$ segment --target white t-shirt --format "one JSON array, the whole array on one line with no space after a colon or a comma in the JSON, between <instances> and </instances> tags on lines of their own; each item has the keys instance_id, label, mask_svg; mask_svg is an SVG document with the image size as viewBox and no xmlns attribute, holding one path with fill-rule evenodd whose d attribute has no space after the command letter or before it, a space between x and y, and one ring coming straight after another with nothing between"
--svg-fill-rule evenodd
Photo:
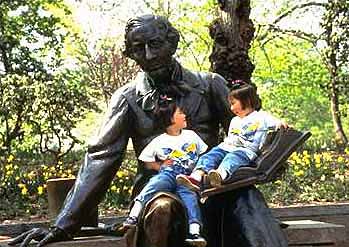
<instances>
[{"instance_id":1,"label":"white t-shirt","mask_svg":"<svg viewBox=\"0 0 349 247\"><path fill-rule=\"evenodd\" d=\"M166 133L162 134L155 138L144 148L139 157L140 160L146 162L154 162L160 160L172 159L174 163L191 169L194 167L199 155L206 151L208 146L206 144L194 131L190 130L182 130L180 135L177 136L173 136Z\"/></svg>"},{"instance_id":2,"label":"white t-shirt","mask_svg":"<svg viewBox=\"0 0 349 247\"><path fill-rule=\"evenodd\" d=\"M254 111L248 115L242 118L235 116L231 121L229 128L228 136L224 140L219 146L221 148L227 151L231 152L235 150L241 150L246 152L247 156L252 160L258 156L256 154L261 147L264 141L268 131L275 128L281 121L267 112L261 110L259 111Z\"/></svg>"}]
</instances>

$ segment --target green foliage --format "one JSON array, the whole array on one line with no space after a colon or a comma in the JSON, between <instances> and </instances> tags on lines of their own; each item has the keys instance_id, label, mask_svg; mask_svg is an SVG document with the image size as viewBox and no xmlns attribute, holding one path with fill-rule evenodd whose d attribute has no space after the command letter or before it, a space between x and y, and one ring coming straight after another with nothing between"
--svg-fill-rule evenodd
<instances>
[{"instance_id":1,"label":"green foliage","mask_svg":"<svg viewBox=\"0 0 349 247\"><path fill-rule=\"evenodd\" d=\"M44 163L46 158L39 159L39 156L35 155L35 161L28 158L21 158L10 155L7 157L0 158L0 220L15 218L21 216L40 215L46 218L48 214L47 187L47 180L54 178L73 178L77 175L81 160L71 156L70 159L63 162L53 163ZM108 190L105 199L99 208L101 212L123 208L127 206L129 202L133 182L137 165L133 153L127 153L124 163L128 165L123 167L117 173ZM80 153L77 157L81 157Z\"/></svg>"},{"instance_id":2,"label":"green foliage","mask_svg":"<svg viewBox=\"0 0 349 247\"><path fill-rule=\"evenodd\" d=\"M54 16L49 10L50 7L62 8L69 15L68 9L63 5L63 1L37 0L17 1L5 0L0 2L0 6L1 40L0 44L1 50L1 62L5 73L15 73L20 74L33 75L38 72L46 73L49 68L53 68L58 61L50 60L50 58L59 57L62 46L62 41L67 33L62 32L62 23L59 18Z\"/></svg>"},{"instance_id":3,"label":"green foliage","mask_svg":"<svg viewBox=\"0 0 349 247\"><path fill-rule=\"evenodd\" d=\"M312 153L305 151L293 154L288 161L289 166L282 178L274 182L259 186L268 202L278 205L286 205L299 203L320 202L335 202L348 200L349 181L348 178L349 152L347 148L343 154L332 152Z\"/></svg>"},{"instance_id":4,"label":"green foliage","mask_svg":"<svg viewBox=\"0 0 349 247\"><path fill-rule=\"evenodd\" d=\"M209 57L212 47L212 40L209 35L209 25L215 19L214 13L217 8L215 1L209 0L210 1L192 2L184 2L180 4L180 11L177 12L181 14L171 20L181 32L181 39L178 51L177 52L178 57L183 61L183 65L191 69L198 70L198 71L207 70L210 68Z\"/></svg>"},{"instance_id":5,"label":"green foliage","mask_svg":"<svg viewBox=\"0 0 349 247\"><path fill-rule=\"evenodd\" d=\"M73 65L67 66L63 58L64 49L67 44L66 40L78 42L76 34L71 32L63 20L59 16L68 17L70 13L62 1L38 0L30 0L26 1L0 1L0 8L0 87L0 154L29 150L52 153L57 161L73 147L79 140L73 135L72 130L83 117L86 110L97 109L96 105L90 97L90 91L82 81L82 73Z\"/></svg>"},{"instance_id":6,"label":"green foliage","mask_svg":"<svg viewBox=\"0 0 349 247\"><path fill-rule=\"evenodd\" d=\"M338 0L334 1L329 1L325 6L325 11L322 19L321 26L324 31L319 37L319 40L325 44L321 50L322 58L326 66L327 66L330 79L326 85L332 105L331 110L333 116L333 120L336 133L336 140L339 145L348 145L348 139L343 127L344 119L348 119L346 110L348 107L349 85L347 81L349 74L348 68L349 64L349 21L349 2L345 0Z\"/></svg>"},{"instance_id":7,"label":"green foliage","mask_svg":"<svg viewBox=\"0 0 349 247\"><path fill-rule=\"evenodd\" d=\"M293 153L288 161L289 167L280 179L270 183L258 186L263 193L267 201L275 205L287 205L299 203L320 202L339 202L348 200L349 180L348 181L349 149L347 148L344 153L327 152L313 152L305 151ZM53 178L75 177L78 171L81 161L78 159L57 163L59 164L48 163L41 165L39 160L33 161L26 159L15 157L11 155L0 160L0 220L13 218L26 215L47 215L47 198L46 183L48 179ZM116 174L115 178L112 182L107 191L106 196L99 208L102 214L110 210L115 211L127 207L130 198L132 186L136 170L137 164L133 153L127 153L124 163L128 166L123 166ZM22 165L26 162L26 166Z\"/></svg>"},{"instance_id":8,"label":"green foliage","mask_svg":"<svg viewBox=\"0 0 349 247\"><path fill-rule=\"evenodd\" d=\"M73 178L77 171L78 166L76 164L72 164L69 168L61 163L55 164L40 165L30 160L18 158L11 155L0 161L0 177L1 184L0 185L0 217L9 219L20 215L31 214L47 214L47 208L46 181L51 178L69 177Z\"/></svg>"},{"instance_id":9,"label":"green foliage","mask_svg":"<svg viewBox=\"0 0 349 247\"><path fill-rule=\"evenodd\" d=\"M348 103L348 61L349 31L349 17L348 12L349 6L349 2L345 0L327 1L318 2L309 0L300 3L288 0L278 1L278 6L272 11L264 11L264 19L268 19L258 29L257 43L260 42L261 49L264 49L264 44L273 42L275 46L283 43L279 40L293 40L298 39L306 42L303 52L306 60L312 61L316 60L314 64L320 67L321 75L318 68L310 64L304 66L309 66L315 70L310 70L310 75L318 75L323 76L325 72L327 77L320 80L309 78L311 80L321 88L327 98L328 111L331 116L332 126L332 130L326 128L323 137L328 140L326 133L331 133L332 142L334 148L343 148L348 142L345 131L349 128L347 115ZM287 52L293 53L296 46L292 45L288 46ZM315 53L319 54L316 59L312 54ZM309 50L313 52L308 59ZM326 125L330 126L329 121Z\"/></svg>"},{"instance_id":10,"label":"green foliage","mask_svg":"<svg viewBox=\"0 0 349 247\"><path fill-rule=\"evenodd\" d=\"M94 90L96 98L103 99L107 104L116 89L132 81L140 69L132 60L124 56L122 53L121 45L117 46L119 42L114 38L105 38L96 44L95 56L91 54L88 50L85 43L83 43L79 52L80 56L79 58L81 69L83 72L83 81L88 84L90 88Z\"/></svg>"},{"instance_id":11,"label":"green foliage","mask_svg":"<svg viewBox=\"0 0 349 247\"><path fill-rule=\"evenodd\" d=\"M331 116L329 112L329 104L326 91L323 86L329 79L326 69L322 64L319 55L315 53L308 43L291 37L283 39L275 39L264 46L262 50L258 44L255 44L251 52L256 68L253 75L253 80L257 85L262 101L263 108L272 112L294 126L298 129L306 129L311 131L313 135L307 144L315 148L326 148L333 145L332 140L335 134L329 135L332 131Z\"/></svg>"},{"instance_id":12,"label":"green foliage","mask_svg":"<svg viewBox=\"0 0 349 247\"><path fill-rule=\"evenodd\" d=\"M89 93L85 85L81 84L79 74L67 70L65 74L58 75L49 81L36 80L24 75L20 76L16 74L8 74L2 78L0 95L1 101L1 113L0 117L2 124L0 128L1 139L3 147L7 147L10 152L12 148L17 151L32 151L51 152L57 160L77 143L80 143L71 131L83 117L87 110L96 109L98 108L89 97Z\"/></svg>"}]
</instances>

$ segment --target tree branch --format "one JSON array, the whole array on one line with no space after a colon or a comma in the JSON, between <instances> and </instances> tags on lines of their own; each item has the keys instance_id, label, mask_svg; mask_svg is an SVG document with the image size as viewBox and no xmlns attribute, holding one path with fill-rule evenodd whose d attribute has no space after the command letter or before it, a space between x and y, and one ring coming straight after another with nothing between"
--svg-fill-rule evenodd
<instances>
[{"instance_id":1,"label":"tree branch","mask_svg":"<svg viewBox=\"0 0 349 247\"><path fill-rule=\"evenodd\" d=\"M296 37L307 41L315 45L316 45L316 43L319 39L320 38L310 33L308 33L298 30L289 30L281 29L281 28L274 25L269 25L269 28L267 28L271 31L273 31L285 34L291 35Z\"/></svg>"},{"instance_id":2,"label":"tree branch","mask_svg":"<svg viewBox=\"0 0 349 247\"><path fill-rule=\"evenodd\" d=\"M190 48L189 42L187 42L184 36L180 33L180 35L183 41L187 46L187 47L192 55L193 55L195 61L198 67L201 68L201 64L198 60L198 59L195 55L194 51Z\"/></svg>"},{"instance_id":3,"label":"tree branch","mask_svg":"<svg viewBox=\"0 0 349 247\"><path fill-rule=\"evenodd\" d=\"M307 3L296 5L291 8L282 14L274 20L273 24L277 24L279 22L284 18L291 14L298 9L307 8L305 7L315 6L326 7L327 4L323 3L315 2L310 2L308 3Z\"/></svg>"}]
</instances>

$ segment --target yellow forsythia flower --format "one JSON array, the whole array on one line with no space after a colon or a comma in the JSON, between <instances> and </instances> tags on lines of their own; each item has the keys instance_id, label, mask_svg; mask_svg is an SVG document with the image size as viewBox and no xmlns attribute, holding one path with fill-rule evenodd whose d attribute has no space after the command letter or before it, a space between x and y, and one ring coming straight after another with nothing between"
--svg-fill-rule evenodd
<instances>
[{"instance_id":1,"label":"yellow forsythia flower","mask_svg":"<svg viewBox=\"0 0 349 247\"><path fill-rule=\"evenodd\" d=\"M25 184L20 183L17 185L20 189L21 188L25 187Z\"/></svg>"},{"instance_id":2,"label":"yellow forsythia flower","mask_svg":"<svg viewBox=\"0 0 349 247\"><path fill-rule=\"evenodd\" d=\"M38 191L38 195L42 195L44 191L44 187L42 186L38 186L37 191Z\"/></svg>"},{"instance_id":3,"label":"yellow forsythia flower","mask_svg":"<svg viewBox=\"0 0 349 247\"><path fill-rule=\"evenodd\" d=\"M304 175L304 171L303 170L299 170L299 171L294 172L294 175L298 177L303 176Z\"/></svg>"},{"instance_id":4,"label":"yellow forsythia flower","mask_svg":"<svg viewBox=\"0 0 349 247\"><path fill-rule=\"evenodd\" d=\"M332 157L330 153L326 152L324 153L323 154L323 159L326 161L332 161Z\"/></svg>"},{"instance_id":5,"label":"yellow forsythia flower","mask_svg":"<svg viewBox=\"0 0 349 247\"><path fill-rule=\"evenodd\" d=\"M122 171L118 171L116 174L116 175L118 178L122 178L124 175L125 177L125 173Z\"/></svg>"},{"instance_id":6,"label":"yellow forsythia flower","mask_svg":"<svg viewBox=\"0 0 349 247\"><path fill-rule=\"evenodd\" d=\"M277 180L273 183L277 185L281 185L282 184L281 180Z\"/></svg>"},{"instance_id":7,"label":"yellow forsythia flower","mask_svg":"<svg viewBox=\"0 0 349 247\"><path fill-rule=\"evenodd\" d=\"M7 171L6 174L7 177L10 177L13 173L13 171Z\"/></svg>"},{"instance_id":8,"label":"yellow forsythia flower","mask_svg":"<svg viewBox=\"0 0 349 247\"><path fill-rule=\"evenodd\" d=\"M26 187L24 187L21 189L21 193L22 195L26 195L28 191Z\"/></svg>"},{"instance_id":9,"label":"yellow forsythia flower","mask_svg":"<svg viewBox=\"0 0 349 247\"><path fill-rule=\"evenodd\" d=\"M344 162L345 159L341 156L339 156L337 160L338 163L340 163Z\"/></svg>"},{"instance_id":10,"label":"yellow forsythia flower","mask_svg":"<svg viewBox=\"0 0 349 247\"><path fill-rule=\"evenodd\" d=\"M11 170L13 167L13 165L11 164L9 164L5 166L6 171L7 170Z\"/></svg>"},{"instance_id":11,"label":"yellow forsythia flower","mask_svg":"<svg viewBox=\"0 0 349 247\"><path fill-rule=\"evenodd\" d=\"M321 163L321 155L320 154L316 154L314 155L315 163Z\"/></svg>"},{"instance_id":12,"label":"yellow forsythia flower","mask_svg":"<svg viewBox=\"0 0 349 247\"><path fill-rule=\"evenodd\" d=\"M31 171L28 175L29 180L30 179L33 179L35 176L36 175L34 171Z\"/></svg>"},{"instance_id":13,"label":"yellow forsythia flower","mask_svg":"<svg viewBox=\"0 0 349 247\"><path fill-rule=\"evenodd\" d=\"M9 162L13 161L14 157L11 153L7 159L7 162Z\"/></svg>"}]
</instances>

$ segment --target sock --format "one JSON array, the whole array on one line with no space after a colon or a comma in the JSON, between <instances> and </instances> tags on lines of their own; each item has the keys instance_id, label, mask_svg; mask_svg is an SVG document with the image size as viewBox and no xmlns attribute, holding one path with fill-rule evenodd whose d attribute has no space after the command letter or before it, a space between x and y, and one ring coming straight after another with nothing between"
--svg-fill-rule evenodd
<instances>
[{"instance_id":1,"label":"sock","mask_svg":"<svg viewBox=\"0 0 349 247\"><path fill-rule=\"evenodd\" d=\"M201 171L197 170L198 171L194 171L190 176L191 177L200 182L201 182L202 178Z\"/></svg>"},{"instance_id":2,"label":"sock","mask_svg":"<svg viewBox=\"0 0 349 247\"><path fill-rule=\"evenodd\" d=\"M226 170L224 169L217 168L219 169L215 170L219 173L223 181L228 177L228 174Z\"/></svg>"},{"instance_id":3,"label":"sock","mask_svg":"<svg viewBox=\"0 0 349 247\"><path fill-rule=\"evenodd\" d=\"M138 218L140 214L143 207L142 203L140 201L136 200L134 203L133 208L132 206L131 210L129 214L129 217L133 217Z\"/></svg>"},{"instance_id":4,"label":"sock","mask_svg":"<svg viewBox=\"0 0 349 247\"><path fill-rule=\"evenodd\" d=\"M200 224L196 223L191 223L189 226L189 233L194 235L195 234L200 234Z\"/></svg>"}]
</instances>

